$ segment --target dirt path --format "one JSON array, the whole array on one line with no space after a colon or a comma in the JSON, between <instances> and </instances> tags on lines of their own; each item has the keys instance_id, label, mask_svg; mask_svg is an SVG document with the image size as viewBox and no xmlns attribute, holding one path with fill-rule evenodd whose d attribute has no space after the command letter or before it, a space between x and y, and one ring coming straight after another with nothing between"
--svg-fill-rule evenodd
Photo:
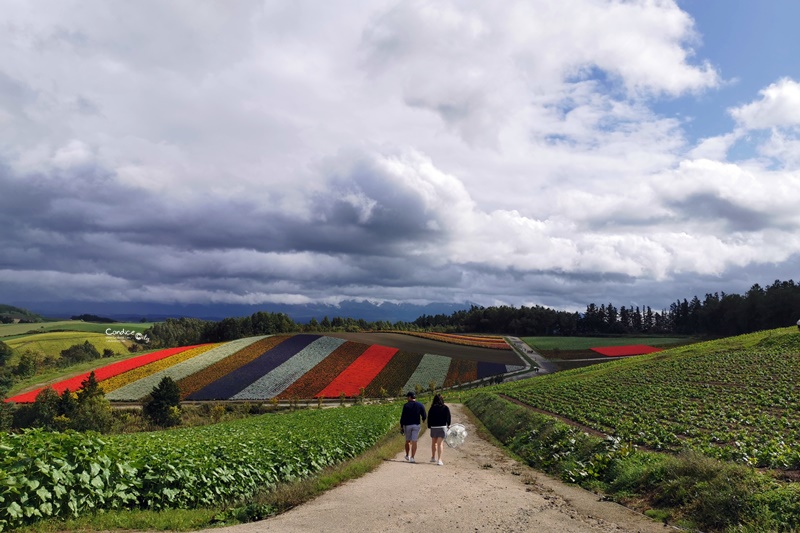
<instances>
[{"instance_id":1,"label":"dirt path","mask_svg":"<svg viewBox=\"0 0 800 533\"><path fill-rule=\"evenodd\" d=\"M451 405L453 420L464 424L469 432L467 442L458 449L444 448L444 466L430 465L430 437L426 434L420 438L416 464L405 463L402 451L371 473L359 479L345 483L314 500L279 516L260 522L210 530L217 533L249 533L265 531L288 533L311 532L383 532L416 533L420 531L523 532L529 531L570 533L589 532L631 532L652 533L672 530L617 504L599 501L597 495L553 480L510 459L490 443L478 437L459 405Z\"/></svg>"}]
</instances>

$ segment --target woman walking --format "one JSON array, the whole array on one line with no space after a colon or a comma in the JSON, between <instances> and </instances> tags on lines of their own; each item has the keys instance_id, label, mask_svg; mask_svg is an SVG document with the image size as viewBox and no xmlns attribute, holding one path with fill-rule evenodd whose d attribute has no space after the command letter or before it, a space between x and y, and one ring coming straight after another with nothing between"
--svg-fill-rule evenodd
<instances>
[{"instance_id":1,"label":"woman walking","mask_svg":"<svg viewBox=\"0 0 800 533\"><path fill-rule=\"evenodd\" d=\"M440 467L444 464L442 460L443 445L446 429L451 425L451 416L449 408L445 404L441 394L436 394L428 413L428 425L432 441L431 446L431 450L432 456L430 460L431 463L437 463Z\"/></svg>"}]
</instances>

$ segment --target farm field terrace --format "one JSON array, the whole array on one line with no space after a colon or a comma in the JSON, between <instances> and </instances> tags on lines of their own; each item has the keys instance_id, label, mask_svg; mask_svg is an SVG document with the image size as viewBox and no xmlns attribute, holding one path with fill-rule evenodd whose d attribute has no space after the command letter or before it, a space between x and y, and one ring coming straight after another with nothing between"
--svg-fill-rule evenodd
<instances>
[{"instance_id":1,"label":"farm field terrace","mask_svg":"<svg viewBox=\"0 0 800 533\"><path fill-rule=\"evenodd\" d=\"M545 337L524 337L520 339L541 355L556 364L560 370L566 370L588 366L598 363L607 362L610 358L590 349L601 347L618 347L636 345L643 345L661 349L683 345L696 341L689 337L666 337L654 336L632 337L566 337L549 336Z\"/></svg>"},{"instance_id":2,"label":"farm field terrace","mask_svg":"<svg viewBox=\"0 0 800 533\"><path fill-rule=\"evenodd\" d=\"M82 344L87 341L102 353L104 349L109 349L116 353L127 353L131 341L108 335L104 333L63 331L64 332L52 332L21 336L10 339L2 339L14 352L17 357L26 352L30 352L41 357L49 356L58 358L62 350L65 350L76 344Z\"/></svg>"},{"instance_id":3,"label":"farm field terrace","mask_svg":"<svg viewBox=\"0 0 800 533\"><path fill-rule=\"evenodd\" d=\"M441 389L523 370L522 362L514 355L515 364L460 359L434 353L408 352L395 347L361 343L336 337L311 334L252 337L221 343L167 349L129 358L95 370L95 376L110 401L141 401L166 376L177 383L182 400L197 401L235 400L240 401L279 399L284 400L365 396L382 397L402 395L407 390ZM68 388L73 392L89 374L85 373L48 385L60 393ZM12 397L8 400L19 403L33 402L44 386ZM417 343L423 342L430 346L433 341L406 336ZM507 353L485 348L490 354L501 353L507 359ZM457 346L440 343L434 343L444 347Z\"/></svg>"},{"instance_id":4,"label":"farm field terrace","mask_svg":"<svg viewBox=\"0 0 800 533\"><path fill-rule=\"evenodd\" d=\"M595 430L641 445L660 450L692 449L714 458L757 466L785 469L800 469L800 409L800 335L795 328L785 328L669 349L664 351L498 386L497 390L532 407L562 416Z\"/></svg>"},{"instance_id":5,"label":"farm field terrace","mask_svg":"<svg viewBox=\"0 0 800 533\"><path fill-rule=\"evenodd\" d=\"M397 403L270 414L215 425L156 432L99 437L93 434L47 432L38 430L17 434L0 434L0 470L8 475L0 476L0 531L32 523L42 518L85 514L105 509L130 508L159 510L170 508L198 508L234 502L267 490L279 483L304 478L328 466L356 456L372 446L397 424L401 405Z\"/></svg>"},{"instance_id":6,"label":"farm field terrace","mask_svg":"<svg viewBox=\"0 0 800 533\"><path fill-rule=\"evenodd\" d=\"M129 323L98 323L86 322L75 320L35 323L5 324L0 325L0 341L5 341L12 337L37 333L43 333L57 331L80 331L98 333L105 333L107 329L115 330L130 330L142 333L153 325L153 323L143 323L139 322Z\"/></svg>"}]
</instances>

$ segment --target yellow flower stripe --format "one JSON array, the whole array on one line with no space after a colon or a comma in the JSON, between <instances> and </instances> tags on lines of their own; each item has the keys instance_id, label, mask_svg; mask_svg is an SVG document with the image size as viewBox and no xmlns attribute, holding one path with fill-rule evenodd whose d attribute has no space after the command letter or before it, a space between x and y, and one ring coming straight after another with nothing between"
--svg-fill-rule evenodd
<instances>
[{"instance_id":1,"label":"yellow flower stripe","mask_svg":"<svg viewBox=\"0 0 800 533\"><path fill-rule=\"evenodd\" d=\"M216 343L196 347L132 370L110 378L99 383L100 388L106 393L113 391L134 382L160 371L173 366L197 356L219 346L225 343Z\"/></svg>"}]
</instances>

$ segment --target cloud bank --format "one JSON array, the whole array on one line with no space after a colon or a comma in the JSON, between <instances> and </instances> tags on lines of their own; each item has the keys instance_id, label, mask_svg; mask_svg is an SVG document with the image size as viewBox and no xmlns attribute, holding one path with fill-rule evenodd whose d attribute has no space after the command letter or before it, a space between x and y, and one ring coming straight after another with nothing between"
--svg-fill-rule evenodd
<instances>
[{"instance_id":1,"label":"cloud bank","mask_svg":"<svg viewBox=\"0 0 800 533\"><path fill-rule=\"evenodd\" d=\"M664 306L675 298L716 290L744 291L753 283L790 278L800 256L800 82L778 79L740 106L728 110L736 126L704 140L688 139L684 118L656 113L658 101L714 93L724 78L696 49L701 41L691 18L673 2L571 0L510 2L500 10L483 2L347 2L333 6L313 2L179 2L10 4L0 18L0 293L6 302L67 300L202 303L307 303L350 299L527 304L581 310L589 301ZM755 156L740 160L729 155L740 145L752 146Z\"/></svg>"}]
</instances>

